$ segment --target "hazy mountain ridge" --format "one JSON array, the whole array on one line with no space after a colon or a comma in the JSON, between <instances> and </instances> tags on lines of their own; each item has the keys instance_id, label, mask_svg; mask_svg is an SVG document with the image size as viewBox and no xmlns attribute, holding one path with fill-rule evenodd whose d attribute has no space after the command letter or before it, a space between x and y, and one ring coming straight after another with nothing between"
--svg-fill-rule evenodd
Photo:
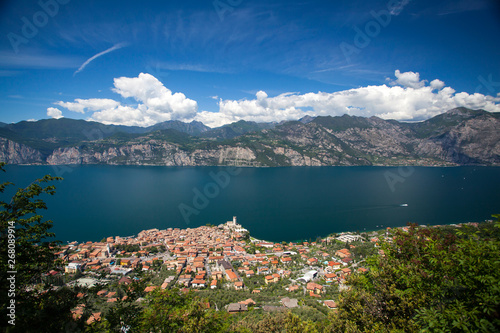
<instances>
[{"instance_id":1,"label":"hazy mountain ridge","mask_svg":"<svg viewBox=\"0 0 500 333\"><path fill-rule=\"evenodd\" d=\"M350 116L309 118L304 121L291 121L280 124L263 124L241 121L212 130L200 123L165 122L148 128L140 128L106 125L78 120L48 120L31 123L24 122L8 125L0 129L0 137L4 138L0 147L0 160L13 164L103 164L184 166L213 165L270 166L372 165L500 165L500 119L499 115L480 110L457 108L420 123L404 123L391 120L387 121L376 117L367 118Z\"/></svg>"},{"instance_id":2,"label":"hazy mountain ridge","mask_svg":"<svg viewBox=\"0 0 500 333\"><path fill-rule=\"evenodd\" d=\"M240 121L209 130L205 132L200 135L202 137L218 139L231 139L245 134L251 132L256 132L260 131L264 129L269 129L273 128L277 125L273 123L259 123L248 121L240 120Z\"/></svg>"}]
</instances>

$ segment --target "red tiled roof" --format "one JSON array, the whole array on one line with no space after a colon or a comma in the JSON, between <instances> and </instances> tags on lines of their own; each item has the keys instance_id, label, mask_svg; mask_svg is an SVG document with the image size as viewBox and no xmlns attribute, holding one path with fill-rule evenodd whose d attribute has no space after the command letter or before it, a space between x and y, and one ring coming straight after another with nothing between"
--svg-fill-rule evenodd
<instances>
[{"instance_id":1,"label":"red tiled roof","mask_svg":"<svg viewBox=\"0 0 500 333\"><path fill-rule=\"evenodd\" d=\"M231 270L226 270L226 274L228 275L229 280L232 280L237 279L237 275Z\"/></svg>"},{"instance_id":2,"label":"red tiled roof","mask_svg":"<svg viewBox=\"0 0 500 333\"><path fill-rule=\"evenodd\" d=\"M157 286L149 286L145 288L144 291L145 292L150 292L159 287Z\"/></svg>"},{"instance_id":3,"label":"red tiled roof","mask_svg":"<svg viewBox=\"0 0 500 333\"><path fill-rule=\"evenodd\" d=\"M337 307L337 305L334 301L328 300L326 301L324 301L324 303L328 308L332 309Z\"/></svg>"}]
</instances>

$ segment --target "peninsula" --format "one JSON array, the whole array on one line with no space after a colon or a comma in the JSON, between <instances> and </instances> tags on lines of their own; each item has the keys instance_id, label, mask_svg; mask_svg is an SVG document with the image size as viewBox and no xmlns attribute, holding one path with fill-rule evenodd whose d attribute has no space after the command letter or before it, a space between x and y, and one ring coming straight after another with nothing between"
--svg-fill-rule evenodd
<instances>
[{"instance_id":1,"label":"peninsula","mask_svg":"<svg viewBox=\"0 0 500 333\"><path fill-rule=\"evenodd\" d=\"M335 311L340 293L350 288L347 282L351 274L363 274L369 271L366 259L372 256L385 256L380 244L392 242L395 231L408 233L410 227L392 228L362 233L339 233L312 242L288 243L275 243L254 239L234 218L219 226L209 225L191 229L170 228L165 230L154 229L141 231L137 236L125 237L115 236L104 238L100 242L70 243L62 247L56 255L65 262L64 272L52 271L47 274L53 280L62 275L69 286L90 288L96 293L91 296L99 311L93 313L87 320L88 325L101 319L101 315L114 307L114 303L125 301L129 297L125 291L128 285L143 281L140 293L144 296L156 290L180 289L186 292L192 290L208 299L215 310L237 313L260 309L263 313L303 308L319 317L327 315L329 311ZM428 227L456 229L464 226L478 228L478 222L458 225ZM73 309L75 317L83 315L83 307Z\"/></svg>"}]
</instances>

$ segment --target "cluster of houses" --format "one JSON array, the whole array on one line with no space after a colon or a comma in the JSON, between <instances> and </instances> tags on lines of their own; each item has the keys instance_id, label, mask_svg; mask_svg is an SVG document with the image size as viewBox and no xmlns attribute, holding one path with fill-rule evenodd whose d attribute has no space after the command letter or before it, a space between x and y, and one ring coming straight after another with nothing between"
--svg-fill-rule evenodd
<instances>
[{"instance_id":1,"label":"cluster of houses","mask_svg":"<svg viewBox=\"0 0 500 333\"><path fill-rule=\"evenodd\" d=\"M145 291L149 292L157 288L165 289L173 285L183 288L202 289L231 288L235 290L247 289L245 278L262 278L262 287L252 288L254 293L259 293L263 287L294 276L296 280L285 288L290 292L302 291L311 297L321 298L328 286L335 283L341 284L355 269L351 266L354 258L349 249L345 248L329 254L321 244L304 242L300 244L294 243L282 244L253 240L253 245L248 242L248 231L236 222L235 216L232 221L216 226L206 226L185 229L171 228L164 230L153 229L141 231L136 237L109 237L100 242L70 243L56 254L67 262L64 272L72 274L78 272L99 271L124 278L135 269L149 271L162 267L172 272L159 286L148 286ZM236 303L227 308L231 312L240 312L252 304ZM294 272L298 263L292 258L300 258L301 267L310 269L299 278ZM341 241L351 242L361 240L359 235L342 235ZM112 301L116 298L112 294L100 295ZM295 302L285 299L283 307L288 307ZM160 254L152 249L165 248ZM132 252L125 252L124 248L137 250ZM261 249L256 251L250 251L251 247ZM367 271L362 268L355 268L360 271ZM333 300L329 305L334 306ZM323 284L316 283L323 280Z\"/></svg>"},{"instance_id":2,"label":"cluster of houses","mask_svg":"<svg viewBox=\"0 0 500 333\"><path fill-rule=\"evenodd\" d=\"M332 240L346 242L346 248L329 251L323 244L314 242L293 243L283 244L252 240L253 245L247 241L248 231L236 222L236 216L232 221L216 226L207 226L191 229L170 228L165 230L153 229L142 231L135 237L109 237L100 242L72 243L65 246L56 255L66 261L65 272L71 274L79 272L101 271L111 275L119 275L118 284L130 284L134 280L127 275L135 269L146 271L154 270L161 267L171 272L160 285L149 285L143 290L147 293L159 288L164 289L174 285L184 289L205 289L230 288L236 290L249 289L245 284L245 278L258 279L263 283L257 288L251 288L253 294L258 294L267 286L290 278L283 288L294 296L298 292L316 299L329 309L337 308L335 301L327 299L327 288L333 284L338 284L340 290L347 288L344 284L346 278L354 272L366 273L366 269L354 263L355 257L351 251L357 247L350 243L364 240L361 236L346 233L334 238L328 238L322 241L327 243ZM265 311L279 311L300 306L297 299L285 297L280 300L280 305L264 305L260 307ZM249 307L255 306L256 302L249 298L243 301L228 304L225 309L230 313L237 313L247 311ZM96 294L108 303L115 303L119 298L115 291L103 289ZM384 235L380 234L368 237L368 241L376 248L382 239L390 241L389 227ZM100 320L100 313L94 313L89 322ZM74 311L75 316L81 315L83 309L77 307ZM127 252L122 248L132 248L137 251ZM152 249L165 248L160 254ZM384 255L383 251L379 249L379 254ZM52 270L49 274L58 274ZM404 226L403 231L409 230Z\"/></svg>"}]
</instances>

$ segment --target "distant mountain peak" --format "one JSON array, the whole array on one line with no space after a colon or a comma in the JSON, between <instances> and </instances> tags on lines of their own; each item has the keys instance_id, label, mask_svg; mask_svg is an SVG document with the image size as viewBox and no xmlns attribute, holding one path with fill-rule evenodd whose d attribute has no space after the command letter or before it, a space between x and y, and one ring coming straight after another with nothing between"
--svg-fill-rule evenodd
<instances>
[{"instance_id":1,"label":"distant mountain peak","mask_svg":"<svg viewBox=\"0 0 500 333\"><path fill-rule=\"evenodd\" d=\"M146 132L167 129L174 129L180 132L183 132L192 135L199 135L210 130L210 128L202 123L197 121L193 121L189 123L184 122L176 120L171 120L156 124L147 128L146 127Z\"/></svg>"},{"instance_id":2,"label":"distant mountain peak","mask_svg":"<svg viewBox=\"0 0 500 333\"><path fill-rule=\"evenodd\" d=\"M194 120L192 121L188 124L197 125L201 125L205 126L202 122Z\"/></svg>"},{"instance_id":3,"label":"distant mountain peak","mask_svg":"<svg viewBox=\"0 0 500 333\"><path fill-rule=\"evenodd\" d=\"M200 136L208 138L221 139L231 139L252 132L257 132L268 129L274 128L277 125L274 123L258 123L253 121L239 120L239 121L224 125L220 127L210 129L210 130L201 134Z\"/></svg>"},{"instance_id":4,"label":"distant mountain peak","mask_svg":"<svg viewBox=\"0 0 500 333\"><path fill-rule=\"evenodd\" d=\"M479 109L480 110L474 110L463 107L456 107L458 108L451 109L444 113L444 115L454 115L464 117L476 116L477 115L486 114L487 112L483 110Z\"/></svg>"},{"instance_id":5,"label":"distant mountain peak","mask_svg":"<svg viewBox=\"0 0 500 333\"><path fill-rule=\"evenodd\" d=\"M312 117L308 115L305 116L299 119L299 123L300 122L304 124L306 124L311 122L317 117Z\"/></svg>"}]
</instances>

